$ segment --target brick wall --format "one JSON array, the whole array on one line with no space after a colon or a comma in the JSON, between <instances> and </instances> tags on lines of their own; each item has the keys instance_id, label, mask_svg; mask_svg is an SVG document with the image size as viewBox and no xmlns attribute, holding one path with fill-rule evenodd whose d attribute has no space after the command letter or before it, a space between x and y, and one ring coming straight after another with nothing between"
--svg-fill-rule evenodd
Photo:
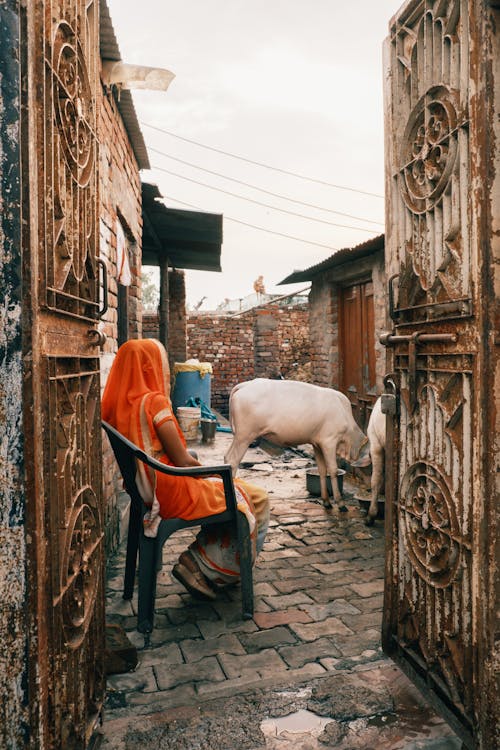
<instances>
[{"instance_id":1,"label":"brick wall","mask_svg":"<svg viewBox=\"0 0 500 750\"><path fill-rule=\"evenodd\" d=\"M280 372L284 377L295 378L298 367L309 361L308 306L304 305L289 307L275 305L259 309L255 308L239 315L229 315L214 313L189 313L187 319L187 331L186 354L180 361L192 358L211 363L213 368L211 387L211 404L213 408L227 416L230 391L237 383L257 377L274 377ZM144 325L149 335L158 336L158 316L144 315Z\"/></svg>"},{"instance_id":2,"label":"brick wall","mask_svg":"<svg viewBox=\"0 0 500 750\"><path fill-rule=\"evenodd\" d=\"M313 281L309 299L310 311L309 332L311 351L312 374L315 383L322 386L338 388L339 376L338 343L338 303L337 285L331 282L331 273L327 272L318 280Z\"/></svg>"},{"instance_id":3,"label":"brick wall","mask_svg":"<svg viewBox=\"0 0 500 750\"><path fill-rule=\"evenodd\" d=\"M168 347L169 360L172 372L174 362L184 362L187 358L187 321L186 302L185 275L184 271L172 270L169 273L169 314Z\"/></svg>"},{"instance_id":4,"label":"brick wall","mask_svg":"<svg viewBox=\"0 0 500 750\"><path fill-rule=\"evenodd\" d=\"M99 113L98 131L100 148L100 255L107 265L109 307L98 327L106 336L106 342L102 348L101 363L101 385L103 389L118 346L118 311L117 254L117 230L119 221L125 234L132 280L131 286L127 287L128 307L128 338L137 338L142 335L141 274L141 248L142 226L141 189L139 170L114 98L103 93L98 107ZM105 512L106 547L109 553L116 548L119 541L119 531L120 515L118 505L118 497L121 491L122 483L107 438L103 437L103 465Z\"/></svg>"},{"instance_id":5,"label":"brick wall","mask_svg":"<svg viewBox=\"0 0 500 750\"><path fill-rule=\"evenodd\" d=\"M308 352L299 345L308 339L308 313L307 304L293 307L270 306L263 308L255 308L238 316L230 315L190 314L188 318L188 356L211 362L214 370L212 377L212 406L226 416L230 391L237 383L257 377L274 377L280 372L285 377L294 377L294 363L308 358Z\"/></svg>"},{"instance_id":6,"label":"brick wall","mask_svg":"<svg viewBox=\"0 0 500 750\"><path fill-rule=\"evenodd\" d=\"M211 388L211 406L226 415L230 390L237 382L255 378L254 349L254 316L252 312L236 317L224 315L198 314L189 314L187 325L188 339L187 343L188 357L210 362L213 368Z\"/></svg>"}]
</instances>

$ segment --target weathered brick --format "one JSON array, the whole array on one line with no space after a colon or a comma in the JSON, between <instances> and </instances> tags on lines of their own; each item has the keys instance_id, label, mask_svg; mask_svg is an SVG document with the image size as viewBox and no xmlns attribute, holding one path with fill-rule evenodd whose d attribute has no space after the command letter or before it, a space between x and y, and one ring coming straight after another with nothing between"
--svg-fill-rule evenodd
<instances>
[{"instance_id":1,"label":"weathered brick","mask_svg":"<svg viewBox=\"0 0 500 750\"><path fill-rule=\"evenodd\" d=\"M107 686L109 690L125 692L139 691L149 693L158 690L153 667L144 667L140 666L136 671L124 674L111 675L107 677Z\"/></svg>"},{"instance_id":2,"label":"weathered brick","mask_svg":"<svg viewBox=\"0 0 500 750\"><path fill-rule=\"evenodd\" d=\"M223 635L205 640L184 640L179 643L179 647L183 654L186 662L196 662L206 657L216 655L222 652L233 654L244 654L245 650L237 637L232 634L227 635Z\"/></svg>"},{"instance_id":3,"label":"weathered brick","mask_svg":"<svg viewBox=\"0 0 500 750\"><path fill-rule=\"evenodd\" d=\"M362 597L370 597L376 594L383 592L384 588L384 583L383 579L378 579L369 583L359 584L354 583L349 587L357 594Z\"/></svg>"},{"instance_id":4,"label":"weathered brick","mask_svg":"<svg viewBox=\"0 0 500 750\"><path fill-rule=\"evenodd\" d=\"M339 618L334 617L330 617L318 623L315 622L308 624L293 623L289 626L298 637L307 642L316 640L323 636L342 635L353 636L353 631L344 624Z\"/></svg>"},{"instance_id":5,"label":"weathered brick","mask_svg":"<svg viewBox=\"0 0 500 750\"><path fill-rule=\"evenodd\" d=\"M311 588L316 588L318 585L317 577L310 576L306 577L290 578L283 580L277 580L273 582L273 586L282 594L288 594L303 589L309 592Z\"/></svg>"},{"instance_id":6,"label":"weathered brick","mask_svg":"<svg viewBox=\"0 0 500 750\"><path fill-rule=\"evenodd\" d=\"M295 644L297 645L283 647L278 649L280 655L290 667L295 668L300 667L307 663L312 662L325 657L337 657L341 656L341 652L336 647L333 640L324 637L312 642Z\"/></svg>"},{"instance_id":7,"label":"weathered brick","mask_svg":"<svg viewBox=\"0 0 500 750\"><path fill-rule=\"evenodd\" d=\"M275 671L285 671L287 667L285 663L274 649L266 649L254 654L248 654L244 656L235 656L224 654L219 655L220 662L225 673L229 679L242 676L244 672L249 670L256 671L262 676L271 674Z\"/></svg>"},{"instance_id":8,"label":"weathered brick","mask_svg":"<svg viewBox=\"0 0 500 750\"><path fill-rule=\"evenodd\" d=\"M274 610L287 609L290 607L295 607L301 604L311 604L312 602L308 594L302 591L298 591L288 595L268 597L264 597L264 601Z\"/></svg>"},{"instance_id":9,"label":"weathered brick","mask_svg":"<svg viewBox=\"0 0 500 750\"><path fill-rule=\"evenodd\" d=\"M248 653L252 653L261 649L274 648L284 644L296 642L296 636L291 633L286 627L281 626L259 631L248 635L240 634L240 639L245 648Z\"/></svg>"},{"instance_id":10,"label":"weathered brick","mask_svg":"<svg viewBox=\"0 0 500 750\"><path fill-rule=\"evenodd\" d=\"M168 690L182 684L203 682L208 680L216 682L223 681L225 677L217 659L212 656L193 663L187 664L177 665L173 668L167 665L158 665L154 667L159 690Z\"/></svg>"},{"instance_id":11,"label":"weathered brick","mask_svg":"<svg viewBox=\"0 0 500 750\"><path fill-rule=\"evenodd\" d=\"M347 625L352 627L351 622L347 622L345 615L350 616L350 619L353 623L355 619L361 617L360 611L344 599L337 599L324 605L299 605L301 609L305 611L315 622L319 622L331 616L341 616L342 621Z\"/></svg>"},{"instance_id":12,"label":"weathered brick","mask_svg":"<svg viewBox=\"0 0 500 750\"><path fill-rule=\"evenodd\" d=\"M305 612L298 609L290 609L282 611L277 611L266 613L256 613L254 616L254 620L260 629L273 628L279 625L287 625L291 623L302 622L300 623L311 622L310 616Z\"/></svg>"}]
</instances>

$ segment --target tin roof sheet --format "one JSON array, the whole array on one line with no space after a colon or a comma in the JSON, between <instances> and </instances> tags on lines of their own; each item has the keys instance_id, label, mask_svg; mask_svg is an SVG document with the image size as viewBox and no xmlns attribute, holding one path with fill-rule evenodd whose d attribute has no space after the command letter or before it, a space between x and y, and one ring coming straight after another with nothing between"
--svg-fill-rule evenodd
<instances>
[{"instance_id":1,"label":"tin roof sheet","mask_svg":"<svg viewBox=\"0 0 500 750\"><path fill-rule=\"evenodd\" d=\"M277 284L281 285L295 283L300 283L311 280L316 276L330 269L361 258L371 254L384 248L385 235L381 234L363 243L351 248L345 248L337 251L326 259L317 264L303 270L296 270Z\"/></svg>"},{"instance_id":2,"label":"tin roof sheet","mask_svg":"<svg viewBox=\"0 0 500 750\"><path fill-rule=\"evenodd\" d=\"M168 259L171 265L177 268L212 271L221 271L221 247L223 234L222 227L223 215L202 212L181 210L167 207L161 200L162 196L157 186L149 183L142 183L143 236L142 243L142 261L144 265L159 265L161 259Z\"/></svg>"}]
</instances>

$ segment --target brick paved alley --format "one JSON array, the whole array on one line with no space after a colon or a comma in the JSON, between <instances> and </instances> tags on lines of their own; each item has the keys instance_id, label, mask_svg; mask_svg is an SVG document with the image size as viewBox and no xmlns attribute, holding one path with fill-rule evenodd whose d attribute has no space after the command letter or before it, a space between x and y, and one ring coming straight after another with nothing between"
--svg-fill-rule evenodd
<instances>
[{"instance_id":1,"label":"brick paved alley","mask_svg":"<svg viewBox=\"0 0 500 750\"><path fill-rule=\"evenodd\" d=\"M136 632L135 603L122 600L124 552L109 564L106 620L121 624L140 653L136 671L110 676L103 734L105 748L213 748L217 750L294 747L383 748L439 748L455 750L460 746L450 729L431 710L397 668L381 654L380 634L383 599L383 521L367 529L357 498L368 493L352 482L343 483L348 512L328 511L306 489L306 469L313 462L290 453L274 459L254 448L243 459L254 466L240 470L240 476L266 487L270 493L272 518L267 540L254 571L255 615L249 622L241 619L239 587L219 595L215 602L197 603L171 575L171 567L193 536L192 529L175 534L164 547L164 566L159 578L156 605L156 622L149 649L144 649L143 637ZM213 446L195 445L202 463L220 463L231 438L226 433L218 433ZM292 715L301 717L298 728L280 727L274 720ZM328 717L328 723L315 725L319 717Z\"/></svg>"}]
</instances>

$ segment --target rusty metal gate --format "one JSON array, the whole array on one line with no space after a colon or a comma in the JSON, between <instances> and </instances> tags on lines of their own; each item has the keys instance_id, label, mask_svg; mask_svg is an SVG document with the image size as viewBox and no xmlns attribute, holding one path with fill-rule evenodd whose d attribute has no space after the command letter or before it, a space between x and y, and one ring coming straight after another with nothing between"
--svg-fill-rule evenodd
<instances>
[{"instance_id":1,"label":"rusty metal gate","mask_svg":"<svg viewBox=\"0 0 500 750\"><path fill-rule=\"evenodd\" d=\"M27 388L32 389L33 407L25 415L26 435L27 470L33 501L28 518L32 539L29 562L33 587L31 598L36 638L32 640L30 678L37 701L31 710L39 747L73 749L87 748L101 711L105 686L103 667L104 609L104 569L99 398L100 390L97 320L99 315L98 166L96 92L99 79L98 0L47 0L26 3L23 86L24 108L22 147L26 158L23 170L25 208L29 221L24 257L25 317L31 340L27 348Z\"/></svg>"},{"instance_id":2,"label":"rusty metal gate","mask_svg":"<svg viewBox=\"0 0 500 750\"><path fill-rule=\"evenodd\" d=\"M498 427L498 358L495 346L495 269L499 269L499 157L493 146L498 135L499 39L500 15L487 0L410 0L392 20L386 47L386 105L387 263L393 330L382 338L389 349L384 410L393 417L388 419L386 592L383 634L384 648L415 681L469 746L491 750L497 746L498 708L494 681L495 537L495 460L495 431Z\"/></svg>"}]
</instances>

